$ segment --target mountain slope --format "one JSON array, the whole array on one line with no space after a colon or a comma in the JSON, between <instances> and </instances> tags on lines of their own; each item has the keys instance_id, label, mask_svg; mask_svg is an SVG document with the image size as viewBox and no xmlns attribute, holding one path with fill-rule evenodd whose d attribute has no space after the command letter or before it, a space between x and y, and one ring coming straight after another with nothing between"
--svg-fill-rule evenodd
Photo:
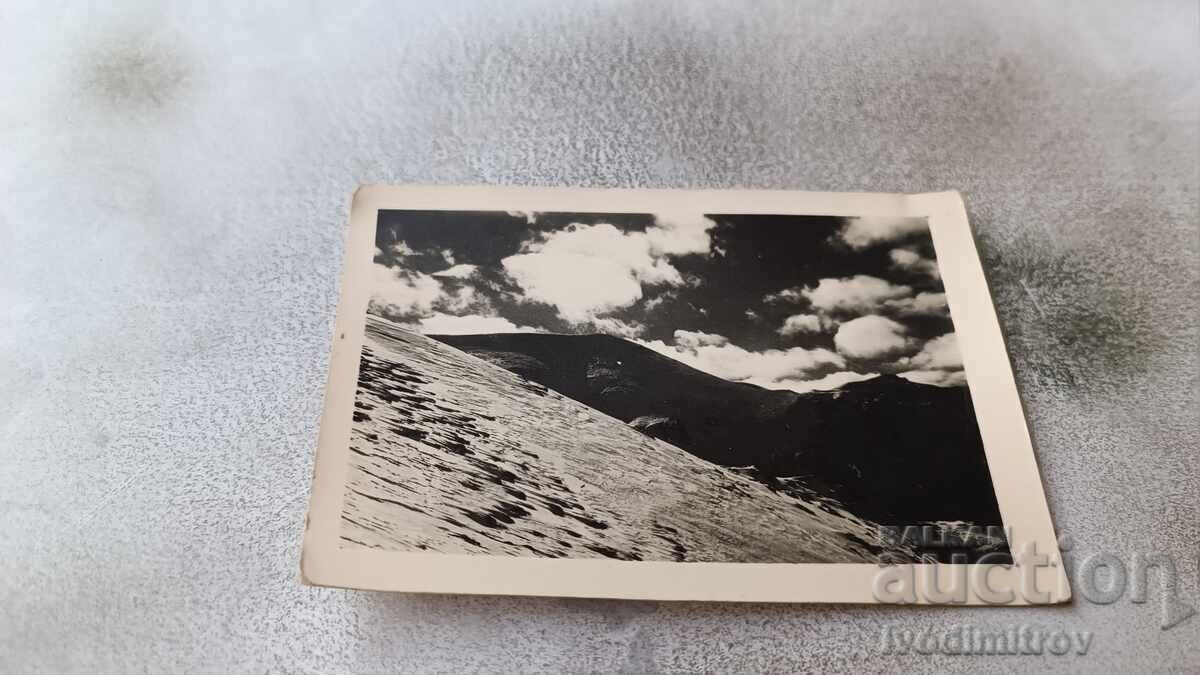
<instances>
[{"instance_id":1,"label":"mountain slope","mask_svg":"<svg viewBox=\"0 0 1200 675\"><path fill-rule=\"evenodd\" d=\"M966 521L982 525L999 525L1001 521L967 389L927 386L889 375L846 385L837 391L800 394L722 380L621 338L597 335L496 334L486 335L432 336L437 340L471 353L675 444L704 459L728 466L753 466L758 479L781 490L794 485L799 495L814 492L834 498L862 517L888 524L907 525L930 521Z\"/></svg>"},{"instance_id":2,"label":"mountain slope","mask_svg":"<svg viewBox=\"0 0 1200 675\"><path fill-rule=\"evenodd\" d=\"M827 504L794 498L633 430L620 421L484 361L373 316L368 316L351 440L351 463L342 520L343 545L390 549L558 557L606 557L639 560L790 562L871 562L877 560L876 527Z\"/></svg>"}]
</instances>

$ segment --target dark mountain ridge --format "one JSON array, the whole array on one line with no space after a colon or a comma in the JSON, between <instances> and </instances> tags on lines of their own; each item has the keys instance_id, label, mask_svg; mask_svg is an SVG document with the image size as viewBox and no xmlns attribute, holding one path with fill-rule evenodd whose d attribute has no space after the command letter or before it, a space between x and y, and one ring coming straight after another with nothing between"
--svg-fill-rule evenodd
<instances>
[{"instance_id":1,"label":"dark mountain ridge","mask_svg":"<svg viewBox=\"0 0 1200 675\"><path fill-rule=\"evenodd\" d=\"M906 525L932 521L966 521L981 525L1002 524L968 390L917 384L891 374L845 385L835 391L799 393L722 380L629 341L608 335L519 334L428 336L483 359L620 420L706 460L730 467L749 467L760 480L775 487L797 485L840 502L858 515L884 524Z\"/></svg>"}]
</instances>

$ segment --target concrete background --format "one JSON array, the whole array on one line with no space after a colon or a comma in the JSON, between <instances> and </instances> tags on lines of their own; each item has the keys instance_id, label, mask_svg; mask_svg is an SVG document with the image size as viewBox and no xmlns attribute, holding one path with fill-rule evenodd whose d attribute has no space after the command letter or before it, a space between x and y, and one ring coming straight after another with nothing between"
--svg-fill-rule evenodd
<instances>
[{"instance_id":1,"label":"concrete background","mask_svg":"<svg viewBox=\"0 0 1200 675\"><path fill-rule=\"evenodd\" d=\"M1162 631L1157 602L1028 609L927 609L746 606L404 596L306 588L298 584L298 560L350 192L361 182L911 191L959 189L965 192L1029 416L1053 512L1078 553L1165 552L1181 566L1180 598L1200 606L1200 488L1197 360L1200 18L1195 2L562 3L421 4L75 3L9 2L0 11L0 669L4 671L504 671L1021 670L1194 671L1200 667L1200 617ZM1016 625L1096 632L1084 657L896 657L879 649L883 627L1000 629Z\"/></svg>"}]
</instances>

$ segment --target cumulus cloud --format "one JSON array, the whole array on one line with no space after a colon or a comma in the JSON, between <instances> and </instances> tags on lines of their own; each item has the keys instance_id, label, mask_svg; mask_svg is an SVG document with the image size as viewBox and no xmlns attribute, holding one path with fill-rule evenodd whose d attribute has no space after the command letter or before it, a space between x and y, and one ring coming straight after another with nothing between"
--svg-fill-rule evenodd
<instances>
[{"instance_id":1,"label":"cumulus cloud","mask_svg":"<svg viewBox=\"0 0 1200 675\"><path fill-rule=\"evenodd\" d=\"M635 321L623 321L619 319L610 317L595 317L590 320L586 326L595 332L621 337L629 339L637 337L644 333L645 327L641 324Z\"/></svg>"},{"instance_id":2,"label":"cumulus cloud","mask_svg":"<svg viewBox=\"0 0 1200 675\"><path fill-rule=\"evenodd\" d=\"M507 211L506 214L512 217L525 219L527 224L532 224L536 222L538 216L538 212L524 211Z\"/></svg>"},{"instance_id":3,"label":"cumulus cloud","mask_svg":"<svg viewBox=\"0 0 1200 675\"><path fill-rule=\"evenodd\" d=\"M405 241L401 240L389 247L392 253L397 256L402 257L416 255L416 253Z\"/></svg>"},{"instance_id":4,"label":"cumulus cloud","mask_svg":"<svg viewBox=\"0 0 1200 675\"><path fill-rule=\"evenodd\" d=\"M471 287L447 288L434 276L413 271L398 269L376 263L372 266L374 276L369 309L396 317L429 316L437 310L461 313L473 307L483 308L487 306L487 300L481 296Z\"/></svg>"},{"instance_id":5,"label":"cumulus cloud","mask_svg":"<svg viewBox=\"0 0 1200 675\"><path fill-rule=\"evenodd\" d=\"M803 289L798 287L784 289L777 292L769 294L763 297L763 301L770 304L775 303L799 303L804 301Z\"/></svg>"},{"instance_id":6,"label":"cumulus cloud","mask_svg":"<svg viewBox=\"0 0 1200 675\"><path fill-rule=\"evenodd\" d=\"M525 242L520 253L503 259L501 263L505 271L525 293L525 298L555 306L561 318L573 324L587 324L604 314L629 306L643 298L643 286L681 286L687 282L668 259L673 256L707 253L711 242L708 232L715 224L700 214L656 214L655 224L642 232L624 232L606 222L593 225L573 224L561 230L541 234L535 239Z\"/></svg>"},{"instance_id":7,"label":"cumulus cloud","mask_svg":"<svg viewBox=\"0 0 1200 675\"><path fill-rule=\"evenodd\" d=\"M521 332L537 330L526 326L516 326L506 319L495 316L491 302L474 288L453 275L441 278L414 271L391 267L376 263L373 267L374 278L368 310L373 313L385 316L420 332L453 334L497 332Z\"/></svg>"},{"instance_id":8,"label":"cumulus cloud","mask_svg":"<svg viewBox=\"0 0 1200 675\"><path fill-rule=\"evenodd\" d=\"M674 335L676 346L687 350L693 350L705 346L723 346L729 344L728 338L717 334L707 333L700 331L675 330Z\"/></svg>"},{"instance_id":9,"label":"cumulus cloud","mask_svg":"<svg viewBox=\"0 0 1200 675\"><path fill-rule=\"evenodd\" d=\"M699 370L732 381L745 382L771 388L782 388L779 383L787 380L802 381L845 367L845 359L830 350L794 348L785 350L768 350L761 352L752 352L731 343L723 336L699 332L678 330L674 334L674 344L667 344L660 340L637 342L644 346Z\"/></svg>"},{"instance_id":10,"label":"cumulus cloud","mask_svg":"<svg viewBox=\"0 0 1200 675\"><path fill-rule=\"evenodd\" d=\"M465 286L454 289L446 289L444 285L442 295L434 304L435 308L455 313L463 313L473 308L485 308L490 309L490 304L487 299L479 294L473 287Z\"/></svg>"},{"instance_id":11,"label":"cumulus cloud","mask_svg":"<svg viewBox=\"0 0 1200 675\"><path fill-rule=\"evenodd\" d=\"M391 268L376 262L373 266L373 282L370 308L399 316L431 313L435 304L442 298L443 292L439 281L428 275Z\"/></svg>"},{"instance_id":12,"label":"cumulus cloud","mask_svg":"<svg viewBox=\"0 0 1200 675\"><path fill-rule=\"evenodd\" d=\"M645 234L655 254L675 256L693 254L706 254L710 252L711 240L709 232L716 224L699 212L685 211L675 212L662 212L654 214L655 225L647 229Z\"/></svg>"},{"instance_id":13,"label":"cumulus cloud","mask_svg":"<svg viewBox=\"0 0 1200 675\"><path fill-rule=\"evenodd\" d=\"M469 278L475 274L478 266L469 264L458 264L446 269L438 272L434 272L431 276L445 278L465 279Z\"/></svg>"},{"instance_id":14,"label":"cumulus cloud","mask_svg":"<svg viewBox=\"0 0 1200 675\"><path fill-rule=\"evenodd\" d=\"M780 335L787 337L805 334L817 334L825 332L835 327L837 323L827 317L814 314L797 314L787 317L784 323L777 331Z\"/></svg>"},{"instance_id":15,"label":"cumulus cloud","mask_svg":"<svg viewBox=\"0 0 1200 675\"><path fill-rule=\"evenodd\" d=\"M903 316L949 316L949 310L945 293L920 292L915 296L886 301L885 306Z\"/></svg>"},{"instance_id":16,"label":"cumulus cloud","mask_svg":"<svg viewBox=\"0 0 1200 675\"><path fill-rule=\"evenodd\" d=\"M917 274L922 274L936 280L941 278L939 269L935 260L924 257L916 251L903 248L898 248L890 250L889 254L893 268L902 270Z\"/></svg>"},{"instance_id":17,"label":"cumulus cloud","mask_svg":"<svg viewBox=\"0 0 1200 675\"><path fill-rule=\"evenodd\" d=\"M961 353L957 344L957 339L955 333L947 333L926 342L918 353L901 361L901 365L920 370L948 370L961 369L963 366Z\"/></svg>"},{"instance_id":18,"label":"cumulus cloud","mask_svg":"<svg viewBox=\"0 0 1200 675\"><path fill-rule=\"evenodd\" d=\"M850 316L884 312L901 316L950 316L945 293L921 292L914 296L912 286L893 284L883 279L867 275L857 275L852 277L820 279L815 287L789 288L767 296L763 299L768 302L785 302L800 303L806 301L821 321L827 321L831 315ZM812 332L817 332L817 320L812 318L796 318L787 333L780 329L781 334L796 334L807 328ZM828 330L832 325L822 323L819 330ZM814 314L800 314L795 317L812 317Z\"/></svg>"},{"instance_id":19,"label":"cumulus cloud","mask_svg":"<svg viewBox=\"0 0 1200 675\"><path fill-rule=\"evenodd\" d=\"M676 291L666 291L646 301L643 308L648 312L654 310L667 301L676 298Z\"/></svg>"},{"instance_id":20,"label":"cumulus cloud","mask_svg":"<svg viewBox=\"0 0 1200 675\"><path fill-rule=\"evenodd\" d=\"M806 298L814 309L825 313L864 314L875 312L888 301L911 296L912 288L904 285L894 285L882 279L867 275L856 275L852 277L838 279L830 278L820 279L816 287L801 289L801 295Z\"/></svg>"},{"instance_id":21,"label":"cumulus cloud","mask_svg":"<svg viewBox=\"0 0 1200 675\"><path fill-rule=\"evenodd\" d=\"M849 358L860 360L879 360L898 356L914 349L914 341L907 334L907 328L900 323L879 315L867 315L842 323L835 335L834 343L839 353Z\"/></svg>"},{"instance_id":22,"label":"cumulus cloud","mask_svg":"<svg viewBox=\"0 0 1200 675\"><path fill-rule=\"evenodd\" d=\"M897 360L893 367L906 371L898 374L910 381L947 387L963 385L967 382L955 334L947 333L926 342L916 354Z\"/></svg>"},{"instance_id":23,"label":"cumulus cloud","mask_svg":"<svg viewBox=\"0 0 1200 675\"><path fill-rule=\"evenodd\" d=\"M574 253L539 253L515 255L504 259L502 264L506 272L524 291L524 298L553 305L563 319L576 324L585 323L599 314L631 305L642 297L642 285L627 265L606 258Z\"/></svg>"},{"instance_id":24,"label":"cumulus cloud","mask_svg":"<svg viewBox=\"0 0 1200 675\"><path fill-rule=\"evenodd\" d=\"M872 216L870 217L848 218L840 233L841 239L852 248L860 250L880 243L897 241L909 235L928 230L927 220L923 218L908 218Z\"/></svg>"},{"instance_id":25,"label":"cumulus cloud","mask_svg":"<svg viewBox=\"0 0 1200 675\"><path fill-rule=\"evenodd\" d=\"M525 326L519 326L506 319L496 316L484 316L476 314L458 316L441 313L437 313L432 316L421 318L418 323L418 331L425 334L457 335L466 334L505 333L540 332L536 328Z\"/></svg>"},{"instance_id":26,"label":"cumulus cloud","mask_svg":"<svg viewBox=\"0 0 1200 675\"><path fill-rule=\"evenodd\" d=\"M961 370L955 371L931 370L916 370L900 373L899 376L913 382L945 387L962 386L966 384L965 372Z\"/></svg>"}]
</instances>

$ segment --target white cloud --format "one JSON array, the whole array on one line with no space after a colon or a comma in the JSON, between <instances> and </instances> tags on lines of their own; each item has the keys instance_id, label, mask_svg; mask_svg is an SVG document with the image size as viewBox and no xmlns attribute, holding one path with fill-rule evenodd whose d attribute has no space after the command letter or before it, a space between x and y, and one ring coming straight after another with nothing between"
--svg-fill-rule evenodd
<instances>
[{"instance_id":1,"label":"white cloud","mask_svg":"<svg viewBox=\"0 0 1200 675\"><path fill-rule=\"evenodd\" d=\"M576 224L562 230L548 234L542 243L536 245L535 251L543 255L584 255L610 261L627 269L628 273L640 281L649 284L660 284L681 285L683 280L680 274L664 257L655 254L652 243L644 232L625 233L610 224L601 223L589 226Z\"/></svg>"},{"instance_id":2,"label":"white cloud","mask_svg":"<svg viewBox=\"0 0 1200 675\"><path fill-rule=\"evenodd\" d=\"M532 224L536 222L538 216L538 212L526 211L507 211L506 214L512 217L525 219L527 224Z\"/></svg>"},{"instance_id":3,"label":"white cloud","mask_svg":"<svg viewBox=\"0 0 1200 675\"><path fill-rule=\"evenodd\" d=\"M874 217L849 218L840 233L842 240L854 249L863 249L879 243L896 241L914 233L929 230L926 218Z\"/></svg>"},{"instance_id":4,"label":"white cloud","mask_svg":"<svg viewBox=\"0 0 1200 675\"><path fill-rule=\"evenodd\" d=\"M730 343L722 336L697 332L679 330L674 333L675 344L669 345L660 340L636 342L642 345L699 370L727 380L750 383L770 388L778 388L778 383L785 380L802 380L811 375L845 367L845 361L841 356L827 349L804 349L798 347L786 350L769 350L761 352L752 352Z\"/></svg>"},{"instance_id":5,"label":"white cloud","mask_svg":"<svg viewBox=\"0 0 1200 675\"><path fill-rule=\"evenodd\" d=\"M419 332L426 334L438 334L447 335L501 333L538 332L538 329L527 326L518 326L505 318L494 316L470 315L457 316L441 313L437 313L432 316L419 319Z\"/></svg>"},{"instance_id":6,"label":"white cloud","mask_svg":"<svg viewBox=\"0 0 1200 675\"><path fill-rule=\"evenodd\" d=\"M763 297L763 301L767 303L798 303L804 300L803 289L797 287L784 289L778 292L769 294Z\"/></svg>"},{"instance_id":7,"label":"white cloud","mask_svg":"<svg viewBox=\"0 0 1200 675\"><path fill-rule=\"evenodd\" d=\"M961 355L955 334L947 333L926 342L919 352L910 357L898 359L895 368L907 369L898 375L914 382L948 387L965 385L966 381Z\"/></svg>"},{"instance_id":8,"label":"white cloud","mask_svg":"<svg viewBox=\"0 0 1200 675\"><path fill-rule=\"evenodd\" d=\"M595 225L573 225L563 230L548 234L542 242L534 244L531 250L535 253L548 256L563 255L583 255L611 262L625 269L626 273L647 284L662 284L679 285L684 282L678 271L664 258L653 253L651 245L644 233L623 233L611 224L602 223Z\"/></svg>"},{"instance_id":9,"label":"white cloud","mask_svg":"<svg viewBox=\"0 0 1200 675\"><path fill-rule=\"evenodd\" d=\"M888 318L877 315L868 315L848 321L840 326L834 338L834 343L839 353L853 359L870 360L894 357L914 349L914 341L908 336L906 327Z\"/></svg>"},{"instance_id":10,"label":"white cloud","mask_svg":"<svg viewBox=\"0 0 1200 675\"><path fill-rule=\"evenodd\" d=\"M627 266L605 258L573 253L534 253L511 256L502 260L503 268L525 292L525 299L538 301L555 306L562 318L572 323L586 323L599 314L631 305L642 297L641 285Z\"/></svg>"},{"instance_id":11,"label":"white cloud","mask_svg":"<svg viewBox=\"0 0 1200 675\"><path fill-rule=\"evenodd\" d=\"M645 331L645 327L641 324L635 321L627 322L616 318L608 317L597 317L590 320L589 324L593 330L597 332L629 339L638 337Z\"/></svg>"},{"instance_id":12,"label":"white cloud","mask_svg":"<svg viewBox=\"0 0 1200 675\"><path fill-rule=\"evenodd\" d=\"M428 275L415 272L407 272L375 262L373 266L373 282L370 306L375 309L395 315L428 314L432 312L434 305L442 296L442 289L439 282Z\"/></svg>"},{"instance_id":13,"label":"white cloud","mask_svg":"<svg viewBox=\"0 0 1200 675\"><path fill-rule=\"evenodd\" d=\"M918 353L906 359L899 361L900 365L920 370L948 370L961 369L963 365L961 353L957 344L957 339L955 333L948 333L927 341Z\"/></svg>"},{"instance_id":14,"label":"white cloud","mask_svg":"<svg viewBox=\"0 0 1200 675\"><path fill-rule=\"evenodd\" d=\"M788 389L801 393L812 391L828 391L837 389L848 383L863 381L878 377L880 373L859 373L851 371L841 371L832 373L820 378L809 380L803 380L787 379L778 381L773 388L778 389Z\"/></svg>"},{"instance_id":15,"label":"white cloud","mask_svg":"<svg viewBox=\"0 0 1200 675\"><path fill-rule=\"evenodd\" d=\"M935 260L925 258L918 253L909 249L898 248L890 250L889 255L892 261L892 267L914 273L926 275L933 279L940 279L940 271Z\"/></svg>"},{"instance_id":16,"label":"white cloud","mask_svg":"<svg viewBox=\"0 0 1200 675\"><path fill-rule=\"evenodd\" d=\"M900 373L899 376L913 382L946 387L961 386L966 384L965 372L961 370L954 371L934 370L916 370Z\"/></svg>"},{"instance_id":17,"label":"white cloud","mask_svg":"<svg viewBox=\"0 0 1200 675\"><path fill-rule=\"evenodd\" d=\"M674 299L676 295L675 291L669 291L662 293L644 303L644 309L648 312L654 310L668 300Z\"/></svg>"},{"instance_id":18,"label":"white cloud","mask_svg":"<svg viewBox=\"0 0 1200 675\"><path fill-rule=\"evenodd\" d=\"M921 292L914 296L911 286L893 284L883 279L867 275L857 275L849 278L830 278L820 279L815 287L790 288L765 296L764 300L768 302L788 302L797 303L804 299L824 322L830 315L865 315L887 310L902 316L949 316L949 311L945 293ZM790 331L794 334L806 327L810 328L817 325L813 319L796 318ZM822 330L828 330L830 326L822 324ZM801 314L796 317L814 316Z\"/></svg>"},{"instance_id":19,"label":"white cloud","mask_svg":"<svg viewBox=\"0 0 1200 675\"><path fill-rule=\"evenodd\" d=\"M629 306L643 298L643 286L680 286L686 282L667 257L707 252L710 241L707 231L714 225L702 216L694 214L686 218L663 214L656 217L656 224L643 232L623 232L610 224L602 223L593 225L573 224L561 230L542 234L538 239L525 242L522 253L501 260L505 271L525 291L525 298L554 305L562 318L574 324L585 324L606 313Z\"/></svg>"},{"instance_id":20,"label":"white cloud","mask_svg":"<svg viewBox=\"0 0 1200 675\"><path fill-rule=\"evenodd\" d=\"M714 222L698 212L682 211L680 212L662 212L654 214L655 225L646 229L646 234L655 255L670 255L675 256L691 254L706 254L710 252L711 238L708 231L715 227Z\"/></svg>"},{"instance_id":21,"label":"white cloud","mask_svg":"<svg viewBox=\"0 0 1200 675\"><path fill-rule=\"evenodd\" d=\"M806 334L818 334L829 330L837 325L832 319L815 314L795 314L786 318L784 324L776 331L785 337Z\"/></svg>"},{"instance_id":22,"label":"white cloud","mask_svg":"<svg viewBox=\"0 0 1200 675\"><path fill-rule=\"evenodd\" d=\"M684 349L692 350L704 346L723 346L729 344L728 338L717 334L707 333L700 331L696 331L676 330L674 333L675 345Z\"/></svg>"},{"instance_id":23,"label":"white cloud","mask_svg":"<svg viewBox=\"0 0 1200 675\"><path fill-rule=\"evenodd\" d=\"M470 311L477 314L481 311L491 311L490 303L471 286L448 287L434 276L375 263L372 268L374 276L369 307L371 311L386 314L396 319L427 317L440 313L464 314Z\"/></svg>"},{"instance_id":24,"label":"white cloud","mask_svg":"<svg viewBox=\"0 0 1200 675\"><path fill-rule=\"evenodd\" d=\"M439 252L445 263L452 266L455 265L456 261L452 250L448 248L444 248Z\"/></svg>"},{"instance_id":25,"label":"white cloud","mask_svg":"<svg viewBox=\"0 0 1200 675\"><path fill-rule=\"evenodd\" d=\"M751 309L746 309L743 315L748 319L752 321L758 321L762 318L758 313Z\"/></svg>"},{"instance_id":26,"label":"white cloud","mask_svg":"<svg viewBox=\"0 0 1200 675\"><path fill-rule=\"evenodd\" d=\"M473 307L490 308L490 304L485 297L480 296L475 289L469 286L465 286L454 290L443 290L442 296L435 304L435 308L446 310L455 313L463 313Z\"/></svg>"},{"instance_id":27,"label":"white cloud","mask_svg":"<svg viewBox=\"0 0 1200 675\"><path fill-rule=\"evenodd\" d=\"M949 311L945 293L920 292L913 297L911 286L893 284L883 279L867 275L857 275L849 278L830 278L820 279L815 287L789 288L767 296L763 299L768 302L799 302L805 299L822 322L827 321L830 315L865 315L887 310L902 316L949 316ZM794 325L780 329L781 334L796 334L807 328L811 332L818 332L816 320L811 318L788 318ZM819 330L829 330L830 324L822 323ZM812 317L814 314L799 314L794 317Z\"/></svg>"},{"instance_id":28,"label":"white cloud","mask_svg":"<svg viewBox=\"0 0 1200 675\"><path fill-rule=\"evenodd\" d=\"M474 275L477 269L477 265L465 264L457 264L449 268L432 274L435 277L447 278L466 279Z\"/></svg>"},{"instance_id":29,"label":"white cloud","mask_svg":"<svg viewBox=\"0 0 1200 675\"><path fill-rule=\"evenodd\" d=\"M894 285L882 279L866 275L857 275L853 277L837 279L831 278L820 279L816 288L805 288L800 292L816 310L827 313L845 313L864 314L877 311L884 303L911 295L912 287L901 285Z\"/></svg>"},{"instance_id":30,"label":"white cloud","mask_svg":"<svg viewBox=\"0 0 1200 675\"><path fill-rule=\"evenodd\" d=\"M412 248L408 246L406 242L402 240L397 242L390 247L391 252L396 255L402 257L416 255L416 253Z\"/></svg>"},{"instance_id":31,"label":"white cloud","mask_svg":"<svg viewBox=\"0 0 1200 675\"><path fill-rule=\"evenodd\" d=\"M894 310L902 316L949 316L949 310L945 293L938 293L922 292L913 297L902 298L895 300L890 300L885 303L886 308Z\"/></svg>"}]
</instances>

